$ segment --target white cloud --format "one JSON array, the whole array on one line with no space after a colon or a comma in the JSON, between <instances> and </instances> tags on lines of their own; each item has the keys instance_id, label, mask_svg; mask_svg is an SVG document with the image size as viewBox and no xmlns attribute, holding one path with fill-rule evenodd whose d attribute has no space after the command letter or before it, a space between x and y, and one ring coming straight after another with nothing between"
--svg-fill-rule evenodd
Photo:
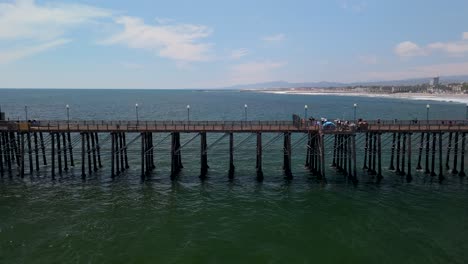
<instances>
[{"instance_id":1,"label":"white cloud","mask_svg":"<svg viewBox=\"0 0 468 264\"><path fill-rule=\"evenodd\" d=\"M242 49L239 49L231 51L230 57L233 59L238 59L247 55L248 53L249 55L249 50L244 48L240 48Z\"/></svg>"},{"instance_id":2,"label":"white cloud","mask_svg":"<svg viewBox=\"0 0 468 264\"><path fill-rule=\"evenodd\" d=\"M124 16L116 19L116 23L123 25L124 27L123 31L114 35L100 43L108 45L115 44L122 44L134 49L141 49L153 52L160 56L182 62L201 61L206 61L213 58L210 54L212 45L208 43L202 43L198 41L211 35L212 31L210 28L202 25L184 24L177 24L151 25L145 24L143 20L133 17Z\"/></svg>"},{"instance_id":3,"label":"white cloud","mask_svg":"<svg viewBox=\"0 0 468 264\"><path fill-rule=\"evenodd\" d=\"M5 40L22 40L26 39L43 40L48 40L60 37L70 28L84 23L88 23L100 18L112 16L110 12L103 9L96 8L91 6L75 4L57 4L37 5L34 0L18 0L11 3L0 3L0 39Z\"/></svg>"},{"instance_id":4,"label":"white cloud","mask_svg":"<svg viewBox=\"0 0 468 264\"><path fill-rule=\"evenodd\" d=\"M18 0L6 3L0 3L0 40L4 43L4 47L11 46L15 48L0 50L0 63L7 63L49 50L58 46L61 46L72 41L64 37L68 31L83 24L94 22L101 18L109 17L112 15L109 11L85 5L75 4L45 4L39 5L33 0Z\"/></svg>"},{"instance_id":5,"label":"white cloud","mask_svg":"<svg viewBox=\"0 0 468 264\"><path fill-rule=\"evenodd\" d=\"M446 64L439 64L413 67L398 71L372 72L363 73L363 79L372 80L393 80L402 79L419 78L423 78L437 76L465 75L468 71L468 63L450 63Z\"/></svg>"},{"instance_id":6,"label":"white cloud","mask_svg":"<svg viewBox=\"0 0 468 264\"><path fill-rule=\"evenodd\" d=\"M277 34L268 36L265 36L261 39L267 42L279 42L285 40L285 35L281 33Z\"/></svg>"},{"instance_id":7,"label":"white cloud","mask_svg":"<svg viewBox=\"0 0 468 264\"><path fill-rule=\"evenodd\" d=\"M395 48L394 51L397 55L401 57L405 57L420 56L425 55L423 48L422 48L416 44L410 41L400 42Z\"/></svg>"},{"instance_id":8,"label":"white cloud","mask_svg":"<svg viewBox=\"0 0 468 264\"><path fill-rule=\"evenodd\" d=\"M459 56L463 55L468 52L468 32L463 32L461 41L438 42L430 43L423 47L420 46L415 43L408 41L403 42L398 44L395 48L395 52L398 56L402 57L423 56L431 54L435 52L442 52L452 56Z\"/></svg>"},{"instance_id":9,"label":"white cloud","mask_svg":"<svg viewBox=\"0 0 468 264\"><path fill-rule=\"evenodd\" d=\"M64 45L71 41L67 39L58 39L35 46L19 48L14 49L5 51L0 51L0 64L9 63L38 53Z\"/></svg>"},{"instance_id":10,"label":"white cloud","mask_svg":"<svg viewBox=\"0 0 468 264\"><path fill-rule=\"evenodd\" d=\"M358 60L362 63L370 65L373 65L377 64L378 60L378 58L374 55L360 55L362 56L358 56Z\"/></svg>"},{"instance_id":11,"label":"white cloud","mask_svg":"<svg viewBox=\"0 0 468 264\"><path fill-rule=\"evenodd\" d=\"M274 71L286 65L282 62L278 62L264 61L262 62L251 62L239 64L232 66L230 70L230 83L238 83L236 84L270 81L277 78Z\"/></svg>"}]
</instances>

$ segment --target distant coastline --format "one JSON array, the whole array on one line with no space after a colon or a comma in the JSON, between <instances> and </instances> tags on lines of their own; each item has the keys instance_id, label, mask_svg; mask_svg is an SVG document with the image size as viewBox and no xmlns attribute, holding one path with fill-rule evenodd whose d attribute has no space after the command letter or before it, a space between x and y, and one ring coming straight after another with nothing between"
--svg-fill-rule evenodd
<instances>
[{"instance_id":1,"label":"distant coastline","mask_svg":"<svg viewBox=\"0 0 468 264\"><path fill-rule=\"evenodd\" d=\"M282 94L318 96L328 95L337 96L346 96L365 97L384 98L401 99L412 100L435 101L468 104L468 94L440 93L376 93L356 92L336 91L325 89L307 90L309 91L304 90L286 89L282 90L272 89L249 89L247 90L243 90L241 91L250 92L266 93L275 94Z\"/></svg>"}]
</instances>

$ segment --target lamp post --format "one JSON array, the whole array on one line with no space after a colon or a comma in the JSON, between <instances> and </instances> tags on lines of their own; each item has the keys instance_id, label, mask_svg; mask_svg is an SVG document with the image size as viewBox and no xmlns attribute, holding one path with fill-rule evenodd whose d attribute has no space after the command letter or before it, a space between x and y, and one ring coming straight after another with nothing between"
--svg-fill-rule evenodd
<instances>
[{"instance_id":1,"label":"lamp post","mask_svg":"<svg viewBox=\"0 0 468 264\"><path fill-rule=\"evenodd\" d=\"M426 119L428 125L429 123L429 112L430 106L428 103L426 106L427 111L426 112Z\"/></svg>"},{"instance_id":2,"label":"lamp post","mask_svg":"<svg viewBox=\"0 0 468 264\"><path fill-rule=\"evenodd\" d=\"M25 108L25 119L27 122L28 118L28 106L25 106L24 110Z\"/></svg>"},{"instance_id":3,"label":"lamp post","mask_svg":"<svg viewBox=\"0 0 468 264\"><path fill-rule=\"evenodd\" d=\"M306 123L307 121L307 117L308 105L305 105L304 108L304 113L305 111L304 117Z\"/></svg>"},{"instance_id":4,"label":"lamp post","mask_svg":"<svg viewBox=\"0 0 468 264\"><path fill-rule=\"evenodd\" d=\"M187 105L187 120L190 121L190 105Z\"/></svg>"},{"instance_id":5,"label":"lamp post","mask_svg":"<svg viewBox=\"0 0 468 264\"><path fill-rule=\"evenodd\" d=\"M354 108L354 123L356 123L357 122L356 117L357 106L358 106L355 102L353 106Z\"/></svg>"},{"instance_id":6,"label":"lamp post","mask_svg":"<svg viewBox=\"0 0 468 264\"><path fill-rule=\"evenodd\" d=\"M138 107L138 103L137 104L136 102L135 107L136 116L137 126L139 122L139 116Z\"/></svg>"},{"instance_id":7,"label":"lamp post","mask_svg":"<svg viewBox=\"0 0 468 264\"><path fill-rule=\"evenodd\" d=\"M67 103L66 107L67 115L67 126L69 130L70 115L69 117L69 106Z\"/></svg>"},{"instance_id":8,"label":"lamp post","mask_svg":"<svg viewBox=\"0 0 468 264\"><path fill-rule=\"evenodd\" d=\"M247 120L247 112L248 106L246 103L244 106L244 118L246 122Z\"/></svg>"}]
</instances>

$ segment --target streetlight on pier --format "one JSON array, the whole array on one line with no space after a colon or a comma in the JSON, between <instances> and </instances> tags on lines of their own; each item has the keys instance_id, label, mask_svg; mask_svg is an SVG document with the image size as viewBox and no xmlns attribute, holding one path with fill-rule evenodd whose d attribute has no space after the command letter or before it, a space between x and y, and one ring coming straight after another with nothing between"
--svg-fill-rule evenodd
<instances>
[{"instance_id":1,"label":"streetlight on pier","mask_svg":"<svg viewBox=\"0 0 468 264\"><path fill-rule=\"evenodd\" d=\"M357 122L356 117L357 106L358 106L355 102L353 106L354 108L354 123L356 123Z\"/></svg>"},{"instance_id":2,"label":"streetlight on pier","mask_svg":"<svg viewBox=\"0 0 468 264\"><path fill-rule=\"evenodd\" d=\"M69 130L70 117L69 112L69 106L67 103L66 107L67 115L67 126Z\"/></svg>"},{"instance_id":3,"label":"streetlight on pier","mask_svg":"<svg viewBox=\"0 0 468 264\"><path fill-rule=\"evenodd\" d=\"M135 107L136 116L137 126L139 122L139 116L138 107L138 103L137 104L136 102Z\"/></svg>"},{"instance_id":4,"label":"streetlight on pier","mask_svg":"<svg viewBox=\"0 0 468 264\"><path fill-rule=\"evenodd\" d=\"M244 118L246 122L247 120L247 112L248 106L246 103L244 106Z\"/></svg>"},{"instance_id":5,"label":"streetlight on pier","mask_svg":"<svg viewBox=\"0 0 468 264\"><path fill-rule=\"evenodd\" d=\"M304 117L305 123L307 121L307 117L308 105L305 105L304 108L304 113L305 111Z\"/></svg>"},{"instance_id":6,"label":"streetlight on pier","mask_svg":"<svg viewBox=\"0 0 468 264\"><path fill-rule=\"evenodd\" d=\"M24 110L25 108L25 119L27 122L28 118L28 106L25 106Z\"/></svg>"},{"instance_id":7,"label":"streetlight on pier","mask_svg":"<svg viewBox=\"0 0 468 264\"><path fill-rule=\"evenodd\" d=\"M426 106L427 111L426 112L426 116L427 124L429 124L429 112L430 106L428 103Z\"/></svg>"},{"instance_id":8,"label":"streetlight on pier","mask_svg":"<svg viewBox=\"0 0 468 264\"><path fill-rule=\"evenodd\" d=\"M190 105L187 105L187 120L190 121Z\"/></svg>"}]
</instances>

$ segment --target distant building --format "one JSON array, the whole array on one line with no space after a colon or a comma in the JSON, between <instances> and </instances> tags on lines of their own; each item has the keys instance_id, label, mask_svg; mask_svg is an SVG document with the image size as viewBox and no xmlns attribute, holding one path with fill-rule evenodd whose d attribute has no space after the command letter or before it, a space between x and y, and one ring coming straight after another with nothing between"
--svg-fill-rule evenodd
<instances>
[{"instance_id":1,"label":"distant building","mask_svg":"<svg viewBox=\"0 0 468 264\"><path fill-rule=\"evenodd\" d=\"M435 78L431 79L430 84L432 86L438 86L440 82L440 77L433 77Z\"/></svg>"}]
</instances>

